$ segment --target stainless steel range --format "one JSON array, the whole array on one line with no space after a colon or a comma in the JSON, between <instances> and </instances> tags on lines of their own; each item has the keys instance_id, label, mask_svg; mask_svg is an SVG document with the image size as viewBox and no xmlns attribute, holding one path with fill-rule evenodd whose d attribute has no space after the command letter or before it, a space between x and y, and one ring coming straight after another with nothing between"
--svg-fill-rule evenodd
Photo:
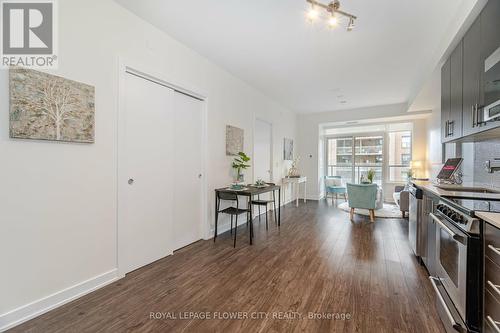
<instances>
[{"instance_id":1,"label":"stainless steel range","mask_svg":"<svg viewBox=\"0 0 500 333\"><path fill-rule=\"evenodd\" d=\"M482 271L481 264L481 253L480 220L474 217L474 211L459 202L441 198L434 212L429 215L436 223L436 251L435 255L437 264L436 275L429 277L437 294L438 310L447 332L479 332L481 320L481 295L480 291Z\"/></svg>"}]
</instances>

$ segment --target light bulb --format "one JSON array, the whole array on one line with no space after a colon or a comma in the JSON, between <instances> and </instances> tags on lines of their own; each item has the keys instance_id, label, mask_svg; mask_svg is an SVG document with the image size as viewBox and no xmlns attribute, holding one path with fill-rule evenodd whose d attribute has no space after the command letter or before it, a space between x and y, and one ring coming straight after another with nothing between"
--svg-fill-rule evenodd
<instances>
[{"instance_id":1,"label":"light bulb","mask_svg":"<svg viewBox=\"0 0 500 333\"><path fill-rule=\"evenodd\" d=\"M338 22L336 17L332 15L329 19L328 22L329 27L333 28L334 27L336 26Z\"/></svg>"},{"instance_id":2,"label":"light bulb","mask_svg":"<svg viewBox=\"0 0 500 333\"><path fill-rule=\"evenodd\" d=\"M354 21L354 19L352 18L350 18L349 23L347 29L347 31L352 31L355 26Z\"/></svg>"},{"instance_id":3,"label":"light bulb","mask_svg":"<svg viewBox=\"0 0 500 333\"><path fill-rule=\"evenodd\" d=\"M318 11L313 7L315 6L311 6L311 9L308 11L307 16L307 17L311 22L315 20L319 15Z\"/></svg>"}]
</instances>

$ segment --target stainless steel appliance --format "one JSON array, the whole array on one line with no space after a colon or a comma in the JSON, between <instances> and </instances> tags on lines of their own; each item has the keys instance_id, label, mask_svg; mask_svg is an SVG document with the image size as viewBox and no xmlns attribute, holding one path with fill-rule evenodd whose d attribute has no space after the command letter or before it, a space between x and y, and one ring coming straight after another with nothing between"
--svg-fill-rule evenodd
<instances>
[{"instance_id":1,"label":"stainless steel appliance","mask_svg":"<svg viewBox=\"0 0 500 333\"><path fill-rule=\"evenodd\" d=\"M417 257L419 261L423 251L422 240L422 225L421 227L422 215L423 191L412 184L409 188L409 240L410 246Z\"/></svg>"},{"instance_id":2,"label":"stainless steel appliance","mask_svg":"<svg viewBox=\"0 0 500 333\"><path fill-rule=\"evenodd\" d=\"M485 106L483 112L483 121L499 120L500 114L500 47L485 60L484 89Z\"/></svg>"},{"instance_id":3,"label":"stainless steel appliance","mask_svg":"<svg viewBox=\"0 0 500 333\"><path fill-rule=\"evenodd\" d=\"M428 194L424 192L423 199L423 204L421 221L422 229L422 250L421 257L422 261L427 269L431 275L435 273L435 261L434 257L435 247L435 229L433 220L430 218L430 214L433 213L434 209L435 197Z\"/></svg>"},{"instance_id":4,"label":"stainless steel appliance","mask_svg":"<svg viewBox=\"0 0 500 333\"><path fill-rule=\"evenodd\" d=\"M437 295L437 305L439 314L448 332L479 332L481 319L481 294L480 290L482 273L481 266L481 253L480 220L474 217L474 211L462 205L459 200L451 201L442 197L434 212L429 215L435 223L436 239L435 253L436 259L436 276L431 276L430 278Z\"/></svg>"}]
</instances>

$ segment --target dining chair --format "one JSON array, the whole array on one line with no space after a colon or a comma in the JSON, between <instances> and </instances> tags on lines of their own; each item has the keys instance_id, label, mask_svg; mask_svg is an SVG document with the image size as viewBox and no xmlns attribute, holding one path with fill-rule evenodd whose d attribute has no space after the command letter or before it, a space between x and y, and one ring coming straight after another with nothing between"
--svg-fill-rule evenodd
<instances>
[{"instance_id":1,"label":"dining chair","mask_svg":"<svg viewBox=\"0 0 500 333\"><path fill-rule=\"evenodd\" d=\"M266 216L265 215L266 221L266 230L268 230L268 205L272 203L273 203L275 222L276 224L277 222L277 214L275 196L275 191L272 191L272 199L268 200L262 199L260 199L260 195L257 195L257 200L252 199L251 204L254 205L258 206L258 210L259 222L261 219L261 209L262 205L264 207ZM270 186L275 186L275 184L273 183L265 183Z\"/></svg>"},{"instance_id":2,"label":"dining chair","mask_svg":"<svg viewBox=\"0 0 500 333\"><path fill-rule=\"evenodd\" d=\"M347 191L346 187L343 183L342 178L341 176L325 176L325 182L326 198L327 198L330 193L332 197L332 205L334 201L334 194L337 201L339 194L343 195L345 201L347 201L347 199L346 195Z\"/></svg>"},{"instance_id":3,"label":"dining chair","mask_svg":"<svg viewBox=\"0 0 500 333\"><path fill-rule=\"evenodd\" d=\"M217 215L221 213L225 214L230 215L231 219L231 227L230 231L232 235L233 222L233 218L235 219L235 223L234 238L233 247L235 247L236 243L237 230L238 220L238 216L245 213L247 214L247 225L250 218L249 213L250 215L250 207L246 208L240 208L239 203L238 195L235 193L220 192L216 192L217 200L216 213ZM236 207L232 206L222 209L220 209L221 201L232 202L233 205L236 204ZM217 224L215 225L214 242L215 242L217 235L217 229L218 217L215 222ZM251 229L250 232L254 232Z\"/></svg>"}]
</instances>

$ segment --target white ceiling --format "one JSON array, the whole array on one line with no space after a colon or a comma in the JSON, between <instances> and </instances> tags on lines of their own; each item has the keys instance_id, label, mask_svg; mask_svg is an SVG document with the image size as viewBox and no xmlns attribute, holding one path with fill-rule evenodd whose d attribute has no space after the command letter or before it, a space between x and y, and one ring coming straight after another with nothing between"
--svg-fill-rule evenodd
<instances>
[{"instance_id":1,"label":"white ceiling","mask_svg":"<svg viewBox=\"0 0 500 333\"><path fill-rule=\"evenodd\" d=\"M296 112L318 112L407 102L419 92L421 82L432 73L441 54L436 56L436 51L443 49L442 42L464 1L450 0L345 0L341 1L341 9L358 16L356 28L351 33L340 27L330 31L322 21L311 26L305 19L305 13L308 8L305 0L189 0L178 1L168 0L115 0L122 5L212 61Z\"/></svg>"}]
</instances>

